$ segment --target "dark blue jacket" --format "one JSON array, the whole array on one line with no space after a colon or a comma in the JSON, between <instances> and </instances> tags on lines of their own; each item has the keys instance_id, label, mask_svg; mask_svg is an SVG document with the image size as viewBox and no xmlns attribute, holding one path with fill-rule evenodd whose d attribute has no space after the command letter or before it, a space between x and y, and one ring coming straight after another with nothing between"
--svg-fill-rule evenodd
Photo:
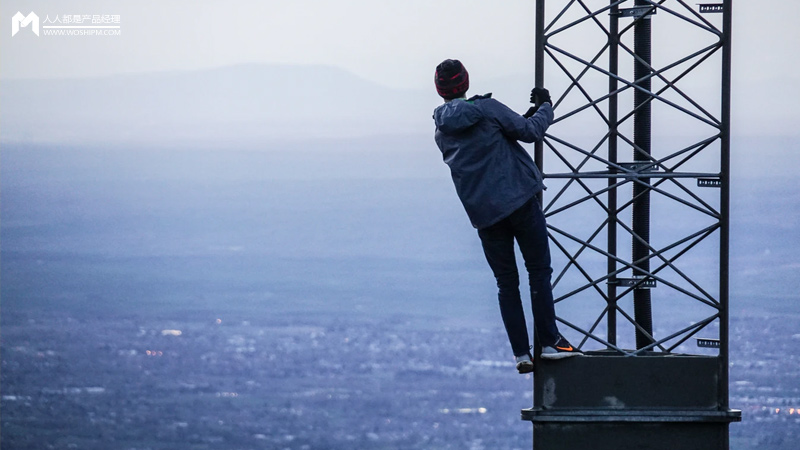
<instances>
[{"instance_id":1,"label":"dark blue jacket","mask_svg":"<svg viewBox=\"0 0 800 450\"><path fill-rule=\"evenodd\" d=\"M550 104L544 103L533 116L527 119L489 96L477 96L468 100L456 99L439 106L435 109L433 117L436 125L435 140L443 155L444 162L450 167L452 178L458 195L474 227L480 229L494 224L512 213L544 188L541 174L528 152L517 141L529 143L541 140L554 117Z\"/></svg>"}]
</instances>

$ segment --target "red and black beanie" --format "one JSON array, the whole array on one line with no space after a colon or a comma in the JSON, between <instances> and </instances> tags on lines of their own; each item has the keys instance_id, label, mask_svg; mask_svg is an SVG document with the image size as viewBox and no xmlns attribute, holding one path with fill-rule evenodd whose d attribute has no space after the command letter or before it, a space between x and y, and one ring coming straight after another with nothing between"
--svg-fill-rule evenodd
<instances>
[{"instance_id":1,"label":"red and black beanie","mask_svg":"<svg viewBox=\"0 0 800 450\"><path fill-rule=\"evenodd\" d=\"M469 79L468 72L460 61L451 59L447 59L436 67L435 78L435 84L438 94L445 99L448 100L461 97L465 94L469 87Z\"/></svg>"}]
</instances>

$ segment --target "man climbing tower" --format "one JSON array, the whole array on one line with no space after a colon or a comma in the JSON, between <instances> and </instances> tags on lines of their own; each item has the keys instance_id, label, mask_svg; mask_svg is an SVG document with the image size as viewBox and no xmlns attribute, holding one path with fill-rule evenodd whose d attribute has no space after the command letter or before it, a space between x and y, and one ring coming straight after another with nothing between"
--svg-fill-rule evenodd
<instances>
[{"instance_id":1,"label":"man climbing tower","mask_svg":"<svg viewBox=\"0 0 800 450\"><path fill-rule=\"evenodd\" d=\"M552 272L545 219L536 195L544 189L542 176L531 157L518 141L529 143L542 140L554 117L550 96L546 89L535 87L531 93L532 107L521 116L487 94L466 99L470 76L460 61L448 59L436 67L435 87L445 103L435 109L433 117L436 125L435 140L451 173L457 193L473 225L477 229L487 261L497 281L500 311L516 361L518 373L530 373L534 369L526 323L519 290L519 275L515 259L514 242L518 244L528 272L535 329L542 347L542 359L556 359L580 354L559 332L557 327L550 281Z\"/></svg>"}]
</instances>

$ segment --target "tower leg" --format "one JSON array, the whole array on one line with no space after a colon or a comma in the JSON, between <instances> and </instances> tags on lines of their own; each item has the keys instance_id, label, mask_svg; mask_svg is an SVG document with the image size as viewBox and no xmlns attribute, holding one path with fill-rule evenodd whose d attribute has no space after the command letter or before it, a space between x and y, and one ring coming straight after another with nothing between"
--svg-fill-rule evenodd
<instances>
[{"instance_id":1,"label":"tower leg","mask_svg":"<svg viewBox=\"0 0 800 450\"><path fill-rule=\"evenodd\" d=\"M634 50L636 57L634 68L635 85L642 89L636 89L634 95L634 144L634 161L648 163L651 159L651 96L647 93L651 92L651 42L652 32L650 19L647 15L638 19L634 27ZM632 227L635 234L632 243L632 259L634 263L633 278L646 277L650 270L649 256L650 228L650 199L649 178L641 178L633 184ZM653 342L652 308L650 290L646 288L636 288L634 292L634 319L643 329L636 329L636 340L637 348L644 348ZM649 6L648 2L644 0L636 0L635 6Z\"/></svg>"}]
</instances>

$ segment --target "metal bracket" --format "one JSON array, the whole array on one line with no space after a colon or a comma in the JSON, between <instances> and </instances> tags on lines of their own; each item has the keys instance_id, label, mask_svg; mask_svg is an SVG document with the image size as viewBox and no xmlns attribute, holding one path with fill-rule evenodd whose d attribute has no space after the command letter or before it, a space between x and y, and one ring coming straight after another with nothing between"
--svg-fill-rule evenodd
<instances>
[{"instance_id":1,"label":"metal bracket","mask_svg":"<svg viewBox=\"0 0 800 450\"><path fill-rule=\"evenodd\" d=\"M625 169L641 173L655 172L659 172L658 166L652 162L648 161L643 161L639 162L621 162L616 164ZM643 170L646 166L648 169Z\"/></svg>"},{"instance_id":2,"label":"metal bracket","mask_svg":"<svg viewBox=\"0 0 800 450\"><path fill-rule=\"evenodd\" d=\"M720 348L720 340L718 339L713 339L697 338L697 345L698 347L707 348Z\"/></svg>"},{"instance_id":3,"label":"metal bracket","mask_svg":"<svg viewBox=\"0 0 800 450\"><path fill-rule=\"evenodd\" d=\"M642 17L648 18L653 15L657 13L657 9L653 6L638 6L630 8L621 8L615 15L622 18L631 17L638 19Z\"/></svg>"},{"instance_id":4,"label":"metal bracket","mask_svg":"<svg viewBox=\"0 0 800 450\"><path fill-rule=\"evenodd\" d=\"M697 181L697 186L700 187L720 187L722 186L722 182L720 179L716 178L698 178Z\"/></svg>"},{"instance_id":5,"label":"metal bracket","mask_svg":"<svg viewBox=\"0 0 800 450\"><path fill-rule=\"evenodd\" d=\"M712 4L698 4L700 13L723 13L724 4L718 3Z\"/></svg>"},{"instance_id":6,"label":"metal bracket","mask_svg":"<svg viewBox=\"0 0 800 450\"><path fill-rule=\"evenodd\" d=\"M649 161L644 161L640 162L621 162L616 164L629 172L621 172L618 168L609 166L610 173L618 173L623 175L619 178L624 178L627 180L631 180L640 176L641 175L645 177L647 173L659 172L658 166Z\"/></svg>"},{"instance_id":7,"label":"metal bracket","mask_svg":"<svg viewBox=\"0 0 800 450\"><path fill-rule=\"evenodd\" d=\"M608 281L609 284L613 284L622 287L634 287L637 289L647 289L656 288L657 286L656 280L649 278L613 278Z\"/></svg>"}]
</instances>

